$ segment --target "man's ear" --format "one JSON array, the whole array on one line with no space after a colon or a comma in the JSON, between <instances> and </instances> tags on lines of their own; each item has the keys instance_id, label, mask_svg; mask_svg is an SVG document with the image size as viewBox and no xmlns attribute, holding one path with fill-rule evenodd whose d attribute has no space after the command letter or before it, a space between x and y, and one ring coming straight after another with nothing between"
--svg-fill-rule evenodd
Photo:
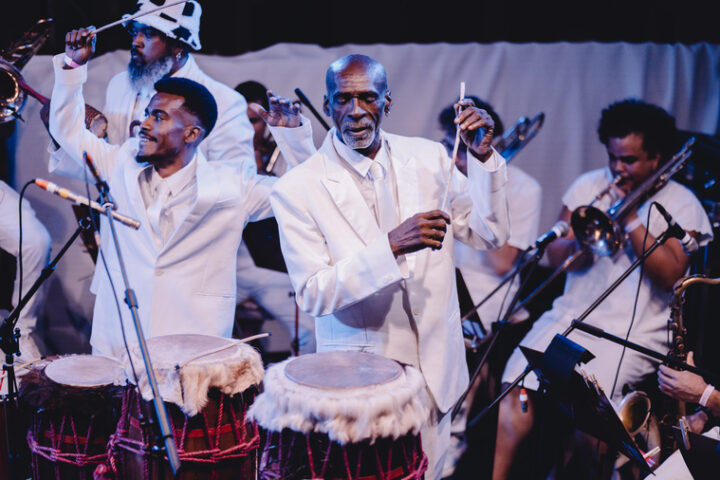
<instances>
[{"instance_id":1,"label":"man's ear","mask_svg":"<svg viewBox=\"0 0 720 480\"><path fill-rule=\"evenodd\" d=\"M389 115L391 108L392 102L391 93L390 89L385 92L385 104L384 111L386 116Z\"/></svg>"},{"instance_id":2,"label":"man's ear","mask_svg":"<svg viewBox=\"0 0 720 480\"><path fill-rule=\"evenodd\" d=\"M331 116L329 106L329 98L327 94L325 94L323 98L323 112L329 117Z\"/></svg>"},{"instance_id":3,"label":"man's ear","mask_svg":"<svg viewBox=\"0 0 720 480\"><path fill-rule=\"evenodd\" d=\"M184 140L186 144L196 144L200 142L204 137L205 131L202 127L198 126L188 126L185 131Z\"/></svg>"}]
</instances>

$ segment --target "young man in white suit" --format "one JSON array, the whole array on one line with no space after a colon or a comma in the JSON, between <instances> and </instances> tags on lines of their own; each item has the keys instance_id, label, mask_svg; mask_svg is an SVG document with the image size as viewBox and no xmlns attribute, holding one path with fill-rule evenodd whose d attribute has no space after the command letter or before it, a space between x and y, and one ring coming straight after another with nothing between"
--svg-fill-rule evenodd
<instances>
[{"instance_id":1,"label":"young man in white suit","mask_svg":"<svg viewBox=\"0 0 720 480\"><path fill-rule=\"evenodd\" d=\"M354 350L379 354L420 368L435 404L435 414L422 433L423 447L430 461L426 479L439 478L449 440L450 415L446 414L467 387L468 378L457 298L453 260L453 238L459 238L477 248L496 248L507 240L508 218L504 186L506 178L505 161L491 149L493 124L488 114L463 101L456 121L463 140L473 156L468 179L456 172L451 178L448 205L440 205L451 161L441 144L423 139L395 136L379 129L383 115L388 115L392 103L384 67L374 59L356 54L336 60L327 71L324 110L335 122L319 151L313 154L308 121L298 128L273 128L273 135L288 159L305 149L309 157L305 165L282 176L270 197L279 225L283 252L300 307L316 318L317 350ZM288 119L274 115L261 112L270 124L292 127L301 123L298 116Z\"/></svg>"},{"instance_id":2,"label":"young man in white suit","mask_svg":"<svg viewBox=\"0 0 720 480\"><path fill-rule=\"evenodd\" d=\"M154 84L157 92L150 101L138 137L129 139L120 146L108 144L88 131L83 124L85 106L81 90L87 76L86 63L94 51L94 38L87 29L67 33L65 54L54 57L55 78L50 115L50 131L55 140L77 160L86 150L108 182L119 211L142 221L140 229L135 230L118 225L117 231L131 286L136 293L142 327L147 337L171 334L195 333L230 337L232 331L235 303L235 259L245 223L271 216L268 196L275 178L258 176L250 161L245 169L222 162L208 162L197 146L212 130L217 118L217 106L208 89L196 82L183 78L165 78ZM92 285L96 295L91 343L94 353L117 356L123 348L121 323L130 341L135 339L128 308L121 304L120 313L116 307L115 295L122 296L123 286L116 254L108 225L103 225L101 242L108 273L99 261Z\"/></svg>"}]
</instances>

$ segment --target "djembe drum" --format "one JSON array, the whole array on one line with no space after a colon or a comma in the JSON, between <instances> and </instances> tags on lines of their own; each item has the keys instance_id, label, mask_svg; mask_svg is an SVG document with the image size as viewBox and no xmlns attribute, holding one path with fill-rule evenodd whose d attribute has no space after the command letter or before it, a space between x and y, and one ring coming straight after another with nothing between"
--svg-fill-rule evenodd
<instances>
[{"instance_id":1,"label":"djembe drum","mask_svg":"<svg viewBox=\"0 0 720 480\"><path fill-rule=\"evenodd\" d=\"M122 378L122 371L119 363L112 358L93 355L74 355L40 363L21 378L19 396L23 405L31 408L33 417L27 435L27 441L31 454L33 479L92 479L96 466L106 461L107 441L116 428L120 403L121 387L112 385Z\"/></svg>"},{"instance_id":2,"label":"djembe drum","mask_svg":"<svg viewBox=\"0 0 720 480\"><path fill-rule=\"evenodd\" d=\"M149 338L147 344L162 398L167 408L181 462L180 479L208 479L255 478L255 456L259 440L257 427L246 423L245 415L256 394L264 373L260 356L254 349L236 340L202 335L173 335ZM128 386L124 394L121 415L116 432L109 441L111 475L118 478L149 479L172 478L167 457L155 442L156 432L145 419L154 418L151 392L137 346L131 350L140 391L133 385ZM123 364L128 380L135 382L130 363L125 357Z\"/></svg>"},{"instance_id":3,"label":"djembe drum","mask_svg":"<svg viewBox=\"0 0 720 480\"><path fill-rule=\"evenodd\" d=\"M427 466L427 458L423 453L419 433L430 412L424 379L418 370L377 355L355 352L324 352L297 357L269 368L264 383L264 392L259 395L249 412L249 418L255 420L260 428L261 440L259 467L260 478L267 479L416 479L422 478Z\"/></svg>"}]
</instances>

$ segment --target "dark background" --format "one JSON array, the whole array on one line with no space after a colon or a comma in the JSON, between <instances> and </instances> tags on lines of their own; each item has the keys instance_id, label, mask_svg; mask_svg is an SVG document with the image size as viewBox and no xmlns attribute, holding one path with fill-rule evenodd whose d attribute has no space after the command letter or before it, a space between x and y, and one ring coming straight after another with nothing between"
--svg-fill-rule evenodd
<instances>
[{"instance_id":1,"label":"dark background","mask_svg":"<svg viewBox=\"0 0 720 480\"><path fill-rule=\"evenodd\" d=\"M625 0L558 2L536 1L454 1L432 2L432 7L423 6L419 1L309 1L225 0L200 0L203 10L201 30L202 53L233 55L261 49L279 42L295 42L332 46L344 44L462 42L547 42L570 41L685 43L689 44L701 42L720 43L720 22L716 13L717 1ZM0 47L9 43L40 18L54 17L57 25L55 35L39 53L55 54L62 50L64 33L70 29L90 25L100 26L115 20L132 9L136 0L2 0L3 19L0 31ZM129 47L128 37L120 26L101 35L97 49L101 52Z\"/></svg>"}]
</instances>

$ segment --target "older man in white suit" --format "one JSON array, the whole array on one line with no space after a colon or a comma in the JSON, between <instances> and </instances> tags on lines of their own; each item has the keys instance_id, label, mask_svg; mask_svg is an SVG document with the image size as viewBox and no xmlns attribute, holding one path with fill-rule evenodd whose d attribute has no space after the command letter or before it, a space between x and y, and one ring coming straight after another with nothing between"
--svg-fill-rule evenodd
<instances>
[{"instance_id":1,"label":"older man in white suit","mask_svg":"<svg viewBox=\"0 0 720 480\"><path fill-rule=\"evenodd\" d=\"M505 189L506 174L504 161L490 146L493 124L488 114L463 101L456 121L462 138L475 160L470 163L469 180L457 173L452 177L447 205L441 205L451 161L441 144L422 139L397 136L379 130L382 117L390 112L391 100L384 67L375 60L358 54L337 59L327 71L324 110L335 122L319 151L311 156L305 164L280 178L270 199L280 227L282 247L300 307L315 317L318 351L353 350L379 354L420 368L436 406L434 417L422 433L423 447L430 460L428 478L439 478L449 439L449 410L465 389L468 381L459 315L453 260L453 238L458 238L477 248L496 248L507 240L508 219ZM287 159L313 149L309 136L309 123L296 128L273 128L273 134ZM272 126L296 126L300 117L279 121L274 115L260 112Z\"/></svg>"}]
</instances>

